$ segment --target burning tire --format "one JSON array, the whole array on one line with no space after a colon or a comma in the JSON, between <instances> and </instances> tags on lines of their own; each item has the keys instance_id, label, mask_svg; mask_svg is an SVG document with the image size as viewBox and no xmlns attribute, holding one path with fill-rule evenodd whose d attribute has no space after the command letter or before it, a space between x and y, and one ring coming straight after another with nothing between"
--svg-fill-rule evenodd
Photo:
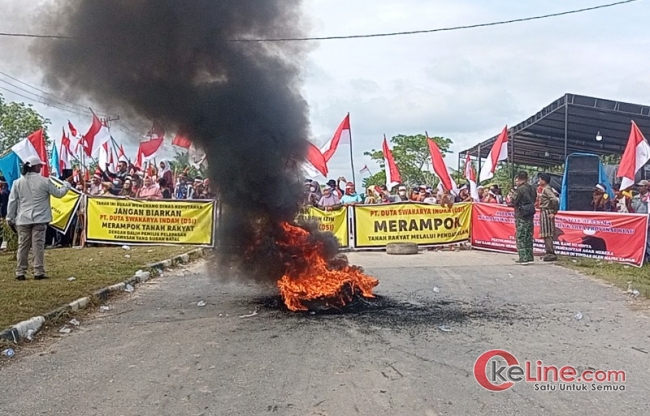
<instances>
[{"instance_id":1,"label":"burning tire","mask_svg":"<svg viewBox=\"0 0 650 416\"><path fill-rule=\"evenodd\" d=\"M388 243L386 246L386 253L392 255L410 255L418 253L418 245L414 243Z\"/></svg>"}]
</instances>

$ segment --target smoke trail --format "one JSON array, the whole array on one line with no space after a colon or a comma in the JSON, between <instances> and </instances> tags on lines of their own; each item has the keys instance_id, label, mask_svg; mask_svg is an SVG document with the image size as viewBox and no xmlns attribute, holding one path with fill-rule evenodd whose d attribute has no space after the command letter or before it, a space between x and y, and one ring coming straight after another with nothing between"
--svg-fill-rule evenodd
<instances>
[{"instance_id":1,"label":"smoke trail","mask_svg":"<svg viewBox=\"0 0 650 416\"><path fill-rule=\"evenodd\" d=\"M234 248L240 258L253 239L272 238L273 226L283 220L293 220L302 190L298 182L298 163L303 157L309 129L307 104L300 93L300 65L307 51L301 45L238 43L226 40L245 37L294 37L303 35L305 25L300 13L301 1L275 0L73 0L54 3L38 24L42 31L72 36L77 39L37 43L33 50L50 86L67 95L86 95L106 107L119 108L121 114L134 114L150 120L161 120L167 129L177 128L203 147L208 157L210 176L218 187L225 210L221 228L224 244ZM248 253L253 266L264 260L261 253ZM268 271L263 275L275 277L276 272Z\"/></svg>"}]
</instances>

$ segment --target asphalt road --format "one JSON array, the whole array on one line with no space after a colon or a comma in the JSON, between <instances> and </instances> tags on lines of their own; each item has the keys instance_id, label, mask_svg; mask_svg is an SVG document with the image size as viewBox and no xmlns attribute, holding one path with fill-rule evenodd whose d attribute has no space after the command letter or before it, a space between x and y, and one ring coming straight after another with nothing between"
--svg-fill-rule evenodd
<instances>
[{"instance_id":1,"label":"asphalt road","mask_svg":"<svg viewBox=\"0 0 650 416\"><path fill-rule=\"evenodd\" d=\"M619 290L557 266L538 264L525 267L513 265L512 256L465 251L461 252L428 252L413 256L388 256L382 253L355 253L349 257L382 281L375 292L383 297L371 305L360 304L356 312L342 315L294 314L273 308L272 290L236 283L224 283L210 275L214 269L202 262L166 275L138 289L134 294L110 302L111 310L84 318L77 330L29 351L21 350L9 365L0 368L0 415L364 415L569 415L650 415L650 326L647 303L632 300ZM505 392L489 392L474 380L473 367L478 356L490 349L505 349L521 360L543 360L545 364L568 365L584 369L626 370L625 391L536 391L533 383L518 383ZM256 316L239 318L259 308ZM580 321L573 317L578 311L584 316ZM205 307L196 306L203 299Z\"/></svg>"}]
</instances>

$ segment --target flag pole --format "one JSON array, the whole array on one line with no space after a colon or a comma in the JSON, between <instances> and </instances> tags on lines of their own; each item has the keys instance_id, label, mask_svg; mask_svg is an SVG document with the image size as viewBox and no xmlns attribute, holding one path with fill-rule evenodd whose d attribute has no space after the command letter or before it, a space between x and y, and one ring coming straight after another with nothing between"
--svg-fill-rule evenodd
<instances>
[{"instance_id":1,"label":"flag pole","mask_svg":"<svg viewBox=\"0 0 650 416\"><path fill-rule=\"evenodd\" d=\"M350 159L352 171L352 182L356 185L355 171L353 157L353 149L352 140L351 124L349 121L350 143ZM350 114L348 111L348 122L350 119Z\"/></svg>"}]
</instances>

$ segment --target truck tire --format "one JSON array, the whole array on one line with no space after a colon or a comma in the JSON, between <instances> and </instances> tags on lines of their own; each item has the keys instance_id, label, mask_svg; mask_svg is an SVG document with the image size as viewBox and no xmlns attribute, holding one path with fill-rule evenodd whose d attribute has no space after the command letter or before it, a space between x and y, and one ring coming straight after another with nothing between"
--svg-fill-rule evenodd
<instances>
[{"instance_id":1,"label":"truck tire","mask_svg":"<svg viewBox=\"0 0 650 416\"><path fill-rule=\"evenodd\" d=\"M414 243L388 243L386 246L386 253L390 255L410 255L418 253L418 245Z\"/></svg>"}]
</instances>

